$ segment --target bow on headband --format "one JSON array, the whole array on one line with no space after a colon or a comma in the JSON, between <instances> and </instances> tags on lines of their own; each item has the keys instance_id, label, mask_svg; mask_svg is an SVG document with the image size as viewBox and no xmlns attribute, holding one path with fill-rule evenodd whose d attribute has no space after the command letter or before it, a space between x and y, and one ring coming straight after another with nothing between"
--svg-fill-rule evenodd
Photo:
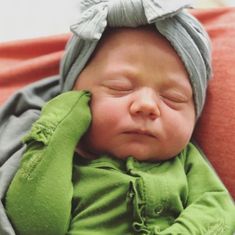
<instances>
[{"instance_id":1,"label":"bow on headband","mask_svg":"<svg viewBox=\"0 0 235 235\"><path fill-rule=\"evenodd\" d=\"M107 25L114 27L124 26L135 27L141 25L153 23L156 21L175 14L182 9L191 6L191 0L184 0L178 1L174 0L170 1L162 0L87 0L85 1L81 1L80 12L80 17L77 23L71 26L71 31L75 34L80 38L86 40L99 40L104 30ZM120 13L120 5L122 10Z\"/></svg>"}]
</instances>

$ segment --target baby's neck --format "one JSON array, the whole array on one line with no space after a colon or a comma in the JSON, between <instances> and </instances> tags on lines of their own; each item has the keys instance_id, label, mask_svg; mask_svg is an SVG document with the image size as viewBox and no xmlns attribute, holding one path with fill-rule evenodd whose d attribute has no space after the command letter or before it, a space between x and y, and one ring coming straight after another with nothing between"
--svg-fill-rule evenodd
<instances>
[{"instance_id":1,"label":"baby's neck","mask_svg":"<svg viewBox=\"0 0 235 235\"><path fill-rule=\"evenodd\" d=\"M89 160L96 159L98 158L98 155L95 153L91 152L87 150L80 144L78 144L75 151L78 155L86 159L91 159Z\"/></svg>"}]
</instances>

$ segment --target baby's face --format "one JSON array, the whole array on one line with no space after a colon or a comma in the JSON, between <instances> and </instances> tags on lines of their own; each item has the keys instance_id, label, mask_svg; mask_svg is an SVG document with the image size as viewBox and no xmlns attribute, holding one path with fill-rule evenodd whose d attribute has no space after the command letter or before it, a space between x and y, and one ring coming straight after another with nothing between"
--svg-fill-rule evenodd
<instances>
[{"instance_id":1,"label":"baby's face","mask_svg":"<svg viewBox=\"0 0 235 235\"><path fill-rule=\"evenodd\" d=\"M131 155L140 160L165 160L173 157L181 151L189 141L195 124L195 112L191 87L186 70L175 51L165 39L153 30L145 27L146 28L133 29L121 28L111 32L105 36L91 60L80 75L74 88L78 90L90 90L92 94L91 107L93 120L90 129L84 137L79 147L85 153L92 156L105 153L110 154L118 158L123 159Z\"/></svg>"}]
</instances>

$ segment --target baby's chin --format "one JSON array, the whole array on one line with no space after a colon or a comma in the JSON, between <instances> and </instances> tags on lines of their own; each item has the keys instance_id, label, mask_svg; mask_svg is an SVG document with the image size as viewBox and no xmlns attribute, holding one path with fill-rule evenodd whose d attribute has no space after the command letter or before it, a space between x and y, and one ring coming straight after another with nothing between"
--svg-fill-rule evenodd
<instances>
[{"instance_id":1,"label":"baby's chin","mask_svg":"<svg viewBox=\"0 0 235 235\"><path fill-rule=\"evenodd\" d=\"M161 153L152 151L148 151L148 149L144 149L142 148L138 150L134 148L134 149L119 148L115 150L109 151L111 150L103 151L98 151L93 149L91 152L89 147L89 150L82 145L78 145L76 149L76 152L81 156L88 159L96 159L103 155L107 155L113 158L116 158L121 160L125 160L130 157L132 157L138 161L139 161L159 162L168 160L174 157L174 153L173 156L169 154L165 153Z\"/></svg>"}]
</instances>

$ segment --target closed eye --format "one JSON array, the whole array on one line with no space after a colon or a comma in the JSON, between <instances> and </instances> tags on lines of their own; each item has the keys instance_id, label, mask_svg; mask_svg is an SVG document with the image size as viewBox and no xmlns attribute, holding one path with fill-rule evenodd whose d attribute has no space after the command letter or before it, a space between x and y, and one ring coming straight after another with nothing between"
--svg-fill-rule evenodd
<instances>
[{"instance_id":1,"label":"closed eye","mask_svg":"<svg viewBox=\"0 0 235 235\"><path fill-rule=\"evenodd\" d=\"M189 100L183 97L169 96L162 96L163 99L170 102L180 103L184 103L188 101Z\"/></svg>"},{"instance_id":2,"label":"closed eye","mask_svg":"<svg viewBox=\"0 0 235 235\"><path fill-rule=\"evenodd\" d=\"M132 88L124 86L120 86L114 85L112 86L107 86L108 88L116 91L131 91L132 89Z\"/></svg>"},{"instance_id":3,"label":"closed eye","mask_svg":"<svg viewBox=\"0 0 235 235\"><path fill-rule=\"evenodd\" d=\"M104 81L103 86L111 90L111 91L122 92L129 92L133 90L133 86L132 85L128 80L124 79L110 79L112 80L108 80Z\"/></svg>"},{"instance_id":4,"label":"closed eye","mask_svg":"<svg viewBox=\"0 0 235 235\"><path fill-rule=\"evenodd\" d=\"M188 97L185 96L180 94L176 94L172 95L167 95L161 96L164 103L170 107L173 108L177 108L181 107L181 105L188 103L189 100Z\"/></svg>"}]
</instances>

